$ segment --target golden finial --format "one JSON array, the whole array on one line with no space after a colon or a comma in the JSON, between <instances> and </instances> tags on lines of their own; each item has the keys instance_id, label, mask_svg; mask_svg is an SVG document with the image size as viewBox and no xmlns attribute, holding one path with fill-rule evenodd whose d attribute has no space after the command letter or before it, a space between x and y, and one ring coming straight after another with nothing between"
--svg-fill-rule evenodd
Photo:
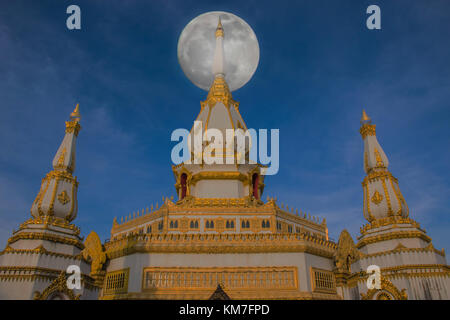
<instances>
[{"instance_id":1,"label":"golden finial","mask_svg":"<svg viewBox=\"0 0 450 320\"><path fill-rule=\"evenodd\" d=\"M364 109L363 110L362 116L360 122L362 123L371 121L371 119L366 113Z\"/></svg>"},{"instance_id":2,"label":"golden finial","mask_svg":"<svg viewBox=\"0 0 450 320\"><path fill-rule=\"evenodd\" d=\"M219 37L224 37L224 32L221 21L220 16L219 19L215 34L216 38Z\"/></svg>"},{"instance_id":3,"label":"golden finial","mask_svg":"<svg viewBox=\"0 0 450 320\"><path fill-rule=\"evenodd\" d=\"M77 104L74 110L70 115L71 120L79 121L81 118L81 116L79 110L79 104Z\"/></svg>"}]
</instances>

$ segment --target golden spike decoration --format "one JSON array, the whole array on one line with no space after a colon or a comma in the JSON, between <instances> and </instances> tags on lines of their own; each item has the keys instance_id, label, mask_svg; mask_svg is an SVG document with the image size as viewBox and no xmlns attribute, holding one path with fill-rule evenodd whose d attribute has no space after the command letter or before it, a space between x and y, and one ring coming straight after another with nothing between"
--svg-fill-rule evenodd
<instances>
[{"instance_id":1,"label":"golden spike decoration","mask_svg":"<svg viewBox=\"0 0 450 320\"><path fill-rule=\"evenodd\" d=\"M81 118L81 116L79 110L79 104L77 104L74 110L70 115L71 120L79 121Z\"/></svg>"},{"instance_id":2,"label":"golden spike decoration","mask_svg":"<svg viewBox=\"0 0 450 320\"><path fill-rule=\"evenodd\" d=\"M371 121L371 119L367 114L363 108L363 111L362 116L360 121L362 122L360 123Z\"/></svg>"}]
</instances>

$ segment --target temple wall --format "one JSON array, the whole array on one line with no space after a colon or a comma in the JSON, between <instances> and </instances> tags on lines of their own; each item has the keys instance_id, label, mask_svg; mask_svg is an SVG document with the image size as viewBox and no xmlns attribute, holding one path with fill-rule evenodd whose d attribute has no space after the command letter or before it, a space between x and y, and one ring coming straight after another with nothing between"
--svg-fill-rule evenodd
<instances>
[{"instance_id":1,"label":"temple wall","mask_svg":"<svg viewBox=\"0 0 450 320\"><path fill-rule=\"evenodd\" d=\"M187 254L171 253L167 254L159 253L137 253L117 258L110 261L106 271L109 272L130 268L128 287L128 292L138 292L142 291L143 273L144 268L149 267L223 267L296 267L297 273L298 287L299 291L311 292L311 283L310 266L331 271L333 263L331 259L320 257L305 253L279 253L253 253L207 254Z\"/></svg>"}]
</instances>

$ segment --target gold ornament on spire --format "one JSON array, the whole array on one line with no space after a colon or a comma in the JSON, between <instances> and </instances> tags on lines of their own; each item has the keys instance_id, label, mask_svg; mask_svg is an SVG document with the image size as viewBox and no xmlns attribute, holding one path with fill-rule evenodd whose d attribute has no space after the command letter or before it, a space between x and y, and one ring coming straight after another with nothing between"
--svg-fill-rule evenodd
<instances>
[{"instance_id":1,"label":"gold ornament on spire","mask_svg":"<svg viewBox=\"0 0 450 320\"><path fill-rule=\"evenodd\" d=\"M363 108L363 111L362 116L360 122L361 120L361 123L367 122L371 121L371 119L367 114Z\"/></svg>"},{"instance_id":2,"label":"gold ornament on spire","mask_svg":"<svg viewBox=\"0 0 450 320\"><path fill-rule=\"evenodd\" d=\"M74 133L77 137L81 127L79 123L81 116L79 110L79 104L77 104L74 110L70 115L70 121L67 121L66 124L66 133Z\"/></svg>"},{"instance_id":3,"label":"gold ornament on spire","mask_svg":"<svg viewBox=\"0 0 450 320\"><path fill-rule=\"evenodd\" d=\"M206 103L213 107L218 101L222 102L225 106L229 106L231 102L231 104L236 105L237 103L232 99L232 95L226 82L223 77L216 77L209 91L206 101L202 102L202 108Z\"/></svg>"},{"instance_id":4,"label":"gold ornament on spire","mask_svg":"<svg viewBox=\"0 0 450 320\"><path fill-rule=\"evenodd\" d=\"M385 166L383 161L378 150L376 149L378 148L374 148L374 152L376 159L376 166L382 168L386 167Z\"/></svg>"},{"instance_id":5,"label":"gold ornament on spire","mask_svg":"<svg viewBox=\"0 0 450 320\"><path fill-rule=\"evenodd\" d=\"M71 120L79 121L81 118L79 110L79 104L77 104L74 110L70 115Z\"/></svg>"},{"instance_id":6,"label":"gold ornament on spire","mask_svg":"<svg viewBox=\"0 0 450 320\"><path fill-rule=\"evenodd\" d=\"M215 34L216 38L219 37L224 37L224 31L222 26L220 16L219 19Z\"/></svg>"},{"instance_id":7,"label":"gold ornament on spire","mask_svg":"<svg viewBox=\"0 0 450 320\"><path fill-rule=\"evenodd\" d=\"M64 165L65 158L66 152L67 152L65 147L64 147L58 160L57 165L59 167L63 167Z\"/></svg>"},{"instance_id":8,"label":"gold ornament on spire","mask_svg":"<svg viewBox=\"0 0 450 320\"><path fill-rule=\"evenodd\" d=\"M371 123L371 119L367 114L363 108L363 111L362 116L360 122L362 126L361 126L360 130L360 134L361 134L363 139L364 139L369 135L373 136L376 135L376 125L372 124Z\"/></svg>"}]
</instances>

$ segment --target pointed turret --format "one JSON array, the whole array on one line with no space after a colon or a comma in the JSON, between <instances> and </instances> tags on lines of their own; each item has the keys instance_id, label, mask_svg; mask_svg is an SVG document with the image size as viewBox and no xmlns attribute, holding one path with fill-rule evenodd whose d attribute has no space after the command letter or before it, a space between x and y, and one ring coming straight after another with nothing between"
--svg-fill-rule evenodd
<instances>
[{"instance_id":1,"label":"pointed turret","mask_svg":"<svg viewBox=\"0 0 450 320\"><path fill-rule=\"evenodd\" d=\"M70 116L70 121L66 122L65 136L60 146L57 151L52 163L54 170L50 171L42 181L40 190L31 208L31 215L36 218L44 216L51 216L64 219L70 222L77 216L77 191L78 181L72 175L75 170L76 152L76 140L81 127L79 123L80 119L79 107L78 103L75 109Z\"/></svg>"},{"instance_id":2,"label":"pointed turret","mask_svg":"<svg viewBox=\"0 0 450 320\"><path fill-rule=\"evenodd\" d=\"M239 103L233 100L231 92L225 79L224 54L224 46L223 42L224 36L224 27L219 16L218 24L215 32L216 44L212 68L212 72L214 76L214 80L211 86L206 100L201 102L201 110L197 120L202 121L203 131L204 132L209 128L214 128L222 130L224 138L226 129L240 129L245 130L247 129L243 119L239 111Z\"/></svg>"},{"instance_id":3,"label":"pointed turret","mask_svg":"<svg viewBox=\"0 0 450 320\"><path fill-rule=\"evenodd\" d=\"M212 71L215 77L224 77L225 74L224 69L224 51L223 42L224 34L224 30L222 26L220 16L219 18L218 25L216 29L215 35L216 39L216 45L213 62Z\"/></svg>"},{"instance_id":4,"label":"pointed turret","mask_svg":"<svg viewBox=\"0 0 450 320\"><path fill-rule=\"evenodd\" d=\"M376 135L376 126L371 120L364 110L361 120L361 124L360 133L364 142L364 169L367 174L362 183L364 191L364 215L367 220L371 222L374 220L391 216L397 216L408 217L409 212L408 207L401 193L397 180L388 170L389 161L378 141Z\"/></svg>"}]
</instances>

